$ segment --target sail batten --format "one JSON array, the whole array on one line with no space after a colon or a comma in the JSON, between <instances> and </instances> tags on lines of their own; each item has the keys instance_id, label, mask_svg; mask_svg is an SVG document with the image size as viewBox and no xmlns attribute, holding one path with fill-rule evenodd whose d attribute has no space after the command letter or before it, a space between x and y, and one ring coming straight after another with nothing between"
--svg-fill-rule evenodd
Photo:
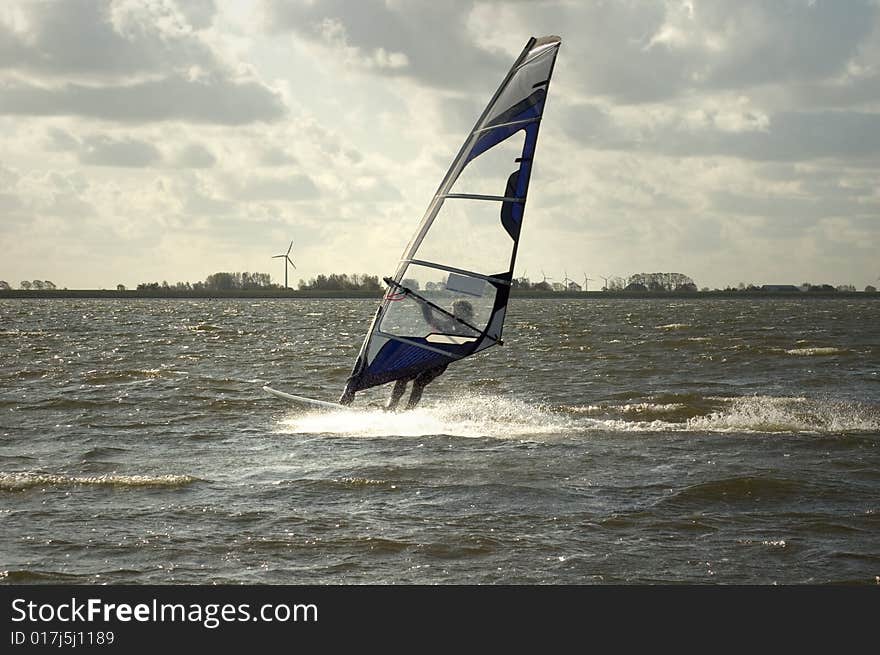
<instances>
[{"instance_id":1,"label":"sail batten","mask_svg":"<svg viewBox=\"0 0 880 655\"><path fill-rule=\"evenodd\" d=\"M512 197L506 196L498 196L475 194L450 193L445 195L444 198L449 199L467 199L493 201L514 202L525 203L525 198Z\"/></svg>"},{"instance_id":2,"label":"sail batten","mask_svg":"<svg viewBox=\"0 0 880 655\"><path fill-rule=\"evenodd\" d=\"M487 131L498 128L516 126L529 124L538 122L541 120L539 116L531 118L508 122L507 123L495 124L475 130L472 134L480 134Z\"/></svg>"},{"instance_id":3,"label":"sail batten","mask_svg":"<svg viewBox=\"0 0 880 655\"><path fill-rule=\"evenodd\" d=\"M346 387L346 394L395 380L410 378L429 368L445 366L494 345L500 344L532 169L532 163L551 78L561 40L556 35L530 39L466 137L433 196L392 277L385 278L388 288L375 314Z\"/></svg>"},{"instance_id":4,"label":"sail batten","mask_svg":"<svg viewBox=\"0 0 880 655\"><path fill-rule=\"evenodd\" d=\"M456 268L438 263L415 259L404 260L409 263L440 270L444 270L448 272L452 272L483 279L497 284L510 285L510 281L496 277L488 276L472 271Z\"/></svg>"}]
</instances>

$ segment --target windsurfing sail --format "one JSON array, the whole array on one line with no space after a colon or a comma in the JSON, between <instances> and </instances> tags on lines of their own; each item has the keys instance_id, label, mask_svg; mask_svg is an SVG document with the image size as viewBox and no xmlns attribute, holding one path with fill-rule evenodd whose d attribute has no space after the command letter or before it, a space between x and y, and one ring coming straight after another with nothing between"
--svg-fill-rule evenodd
<instances>
[{"instance_id":1,"label":"windsurfing sail","mask_svg":"<svg viewBox=\"0 0 880 655\"><path fill-rule=\"evenodd\" d=\"M351 398L354 392L396 380L410 378L423 371L460 360L496 344L500 345L539 129L560 41L556 35L530 39L466 138L429 205L393 276L384 278L388 288L376 312L342 396Z\"/></svg>"}]
</instances>

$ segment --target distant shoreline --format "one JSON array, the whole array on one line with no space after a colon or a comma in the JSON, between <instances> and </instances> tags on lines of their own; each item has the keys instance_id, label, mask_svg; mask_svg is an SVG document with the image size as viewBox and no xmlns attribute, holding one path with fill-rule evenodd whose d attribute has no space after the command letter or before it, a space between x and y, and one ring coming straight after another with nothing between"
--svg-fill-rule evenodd
<instances>
[{"instance_id":1,"label":"distant shoreline","mask_svg":"<svg viewBox=\"0 0 880 655\"><path fill-rule=\"evenodd\" d=\"M196 291L174 290L114 290L65 289L61 290L0 290L0 299L319 299L381 299L382 293L373 291L338 291L284 290L274 289L268 290ZM567 300L636 299L724 299L751 298L801 300L837 298L857 298L880 299L880 293L859 291L785 292L755 291L655 292L594 291L584 292L520 291L513 290L511 296L518 299L563 299Z\"/></svg>"}]
</instances>

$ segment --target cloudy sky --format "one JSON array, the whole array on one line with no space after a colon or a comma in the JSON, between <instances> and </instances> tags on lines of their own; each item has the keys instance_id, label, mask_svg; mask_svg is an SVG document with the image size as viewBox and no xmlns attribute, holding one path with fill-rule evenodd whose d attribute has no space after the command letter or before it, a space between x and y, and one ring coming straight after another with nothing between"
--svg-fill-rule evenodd
<instances>
[{"instance_id":1,"label":"cloudy sky","mask_svg":"<svg viewBox=\"0 0 880 655\"><path fill-rule=\"evenodd\" d=\"M582 280L657 271L681 272L710 288L747 283L879 284L880 254L880 1L763 1L475 2L463 0L58 0L5 0L0 7L0 277L16 288L21 280L50 280L66 288L110 288L152 281L197 281L216 271L259 271L283 282L281 260L271 260L294 240L292 281L330 272L390 274L468 130L530 35L559 34L563 41L542 126L516 274Z\"/></svg>"}]
</instances>

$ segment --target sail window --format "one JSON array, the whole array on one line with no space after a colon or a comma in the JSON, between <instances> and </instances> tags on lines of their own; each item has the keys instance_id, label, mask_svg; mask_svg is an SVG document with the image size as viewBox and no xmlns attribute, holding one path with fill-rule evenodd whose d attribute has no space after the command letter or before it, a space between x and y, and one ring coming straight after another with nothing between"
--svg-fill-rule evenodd
<instances>
[{"instance_id":1,"label":"sail window","mask_svg":"<svg viewBox=\"0 0 880 655\"><path fill-rule=\"evenodd\" d=\"M469 161L451 188L451 193L458 194L476 194L502 196L505 190L504 185L511 171L517 168L517 159L522 157L524 147L525 131L521 129L508 138Z\"/></svg>"},{"instance_id":2,"label":"sail window","mask_svg":"<svg viewBox=\"0 0 880 655\"><path fill-rule=\"evenodd\" d=\"M442 262L451 267L491 276L509 270L513 240L504 227L501 219L502 201L461 198L448 198L437 214L430 232L425 236L417 253L417 259L433 262ZM500 178L501 187L495 192L499 196L504 196L506 175Z\"/></svg>"},{"instance_id":3,"label":"sail window","mask_svg":"<svg viewBox=\"0 0 880 655\"><path fill-rule=\"evenodd\" d=\"M536 89L534 85L538 82L546 81L550 76L555 57L555 49L548 49L521 66L493 105L487 117L487 124L493 123L502 114L519 103L533 95Z\"/></svg>"},{"instance_id":4,"label":"sail window","mask_svg":"<svg viewBox=\"0 0 880 655\"><path fill-rule=\"evenodd\" d=\"M495 285L480 277L448 272L442 269L413 264L408 269L409 276L402 284L402 288L390 289L386 297L391 299L382 318L379 328L384 333L396 336L415 338L427 338L431 341L430 335L448 335L473 339L479 336L490 322L497 292ZM454 320L451 315L456 315L461 321Z\"/></svg>"},{"instance_id":5,"label":"sail window","mask_svg":"<svg viewBox=\"0 0 880 655\"><path fill-rule=\"evenodd\" d=\"M450 273L447 278L446 285L446 291L460 293L469 296L481 297L484 293L487 285L486 281L482 279L455 273Z\"/></svg>"}]
</instances>

